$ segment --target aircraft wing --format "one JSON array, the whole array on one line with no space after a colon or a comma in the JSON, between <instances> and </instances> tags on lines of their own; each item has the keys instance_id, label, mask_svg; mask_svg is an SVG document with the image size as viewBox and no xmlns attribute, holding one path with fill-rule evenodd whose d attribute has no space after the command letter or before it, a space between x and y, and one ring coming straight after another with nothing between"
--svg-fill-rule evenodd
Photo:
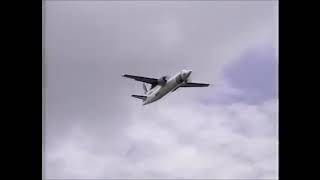
<instances>
[{"instance_id":1,"label":"aircraft wing","mask_svg":"<svg viewBox=\"0 0 320 180\"><path fill-rule=\"evenodd\" d=\"M211 84L199 83L186 83L184 84L183 84L179 87L207 87Z\"/></svg>"},{"instance_id":2,"label":"aircraft wing","mask_svg":"<svg viewBox=\"0 0 320 180\"><path fill-rule=\"evenodd\" d=\"M144 82L149 84L156 85L158 82L158 80L154 78L151 78L139 76L124 74L126 75L123 75L123 77L134 79L134 80Z\"/></svg>"}]
</instances>

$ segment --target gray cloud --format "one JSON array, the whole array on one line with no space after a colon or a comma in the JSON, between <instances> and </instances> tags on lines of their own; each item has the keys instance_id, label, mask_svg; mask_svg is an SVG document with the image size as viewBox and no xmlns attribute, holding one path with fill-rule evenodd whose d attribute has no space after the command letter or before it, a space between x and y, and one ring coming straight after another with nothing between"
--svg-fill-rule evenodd
<instances>
[{"instance_id":1,"label":"gray cloud","mask_svg":"<svg viewBox=\"0 0 320 180\"><path fill-rule=\"evenodd\" d=\"M266 98L257 104L249 105L245 100L237 103L201 105L198 99L210 97L220 89L236 93L242 90L234 81L226 81L223 76L223 71L237 62L238 57L248 49L265 42L277 45L277 2L45 2L45 138L45 178L220 178L277 178L277 172L277 97ZM216 87L204 89L185 89L143 108L138 100L130 98L130 94L142 93L141 84L120 77L124 73L158 77L165 74L172 75L183 68L193 69L193 81L214 82Z\"/></svg>"},{"instance_id":2,"label":"gray cloud","mask_svg":"<svg viewBox=\"0 0 320 180\"><path fill-rule=\"evenodd\" d=\"M224 81L224 85L219 86L215 89L215 93L209 97L204 98L202 102L206 104L215 103L226 103L245 102L249 104L255 104L262 103L267 100L278 97L278 62L276 49L269 44L264 44L262 45L258 45L254 47L244 51L239 57L230 64L224 66L222 73L222 77Z\"/></svg>"},{"instance_id":3,"label":"gray cloud","mask_svg":"<svg viewBox=\"0 0 320 180\"><path fill-rule=\"evenodd\" d=\"M275 51L269 47L260 47L255 50L250 50L242 57L236 62L226 70L225 74L226 78L234 87L243 91L245 95L243 95L241 101L247 101L250 103L255 103L262 102L268 99L272 98L277 97L277 87L278 63Z\"/></svg>"}]
</instances>

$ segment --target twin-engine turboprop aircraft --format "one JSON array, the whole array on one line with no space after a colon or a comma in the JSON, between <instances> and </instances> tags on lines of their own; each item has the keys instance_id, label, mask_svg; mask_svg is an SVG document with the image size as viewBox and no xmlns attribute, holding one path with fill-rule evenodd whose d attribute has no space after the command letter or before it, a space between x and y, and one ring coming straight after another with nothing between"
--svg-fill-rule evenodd
<instances>
[{"instance_id":1,"label":"twin-engine turboprop aircraft","mask_svg":"<svg viewBox=\"0 0 320 180\"><path fill-rule=\"evenodd\" d=\"M166 95L170 92L174 92L176 90L181 87L208 87L209 85L210 84L188 82L191 80L189 78L192 72L191 70L182 70L182 71L171 77L164 76L158 79L132 75L130 75L126 74L122 76L124 77L133 79L137 81L143 82L144 95L133 95L131 96L142 100L143 101L143 105L149 104L160 99L161 98ZM145 83L151 84L150 90L146 87Z\"/></svg>"}]
</instances>

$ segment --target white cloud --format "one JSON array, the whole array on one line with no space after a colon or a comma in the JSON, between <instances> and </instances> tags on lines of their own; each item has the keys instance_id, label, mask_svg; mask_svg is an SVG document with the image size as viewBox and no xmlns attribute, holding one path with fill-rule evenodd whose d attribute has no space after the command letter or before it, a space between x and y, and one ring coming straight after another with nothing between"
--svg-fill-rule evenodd
<instances>
[{"instance_id":1,"label":"white cloud","mask_svg":"<svg viewBox=\"0 0 320 180\"><path fill-rule=\"evenodd\" d=\"M71 132L67 139L62 139L58 148L47 154L47 163L49 164L55 161L61 165L60 170L46 169L50 172L56 172L47 176L51 178L59 177L70 178L194 178L277 178L278 160L278 142L276 132L277 117L273 109L277 109L277 100L272 101L259 105L248 105L240 103L232 105L215 106L191 105L185 105L177 103L175 105L159 104L153 108L159 110L146 109L136 112L125 130L126 136L120 138L114 137L124 145L120 151L114 152L107 152L98 154L90 150L91 142L90 134L80 131ZM233 127L244 128L242 132ZM106 142L106 146L113 146ZM265 133L271 131L272 133Z\"/></svg>"}]
</instances>

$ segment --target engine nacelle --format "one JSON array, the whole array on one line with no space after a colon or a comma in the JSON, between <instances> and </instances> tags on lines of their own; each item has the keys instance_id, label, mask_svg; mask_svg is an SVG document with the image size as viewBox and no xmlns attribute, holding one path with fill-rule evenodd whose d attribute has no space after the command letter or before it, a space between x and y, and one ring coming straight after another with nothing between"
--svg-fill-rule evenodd
<instances>
[{"instance_id":1,"label":"engine nacelle","mask_svg":"<svg viewBox=\"0 0 320 180\"><path fill-rule=\"evenodd\" d=\"M165 76L162 77L158 79L158 84L162 86L166 84L167 82L167 77Z\"/></svg>"}]
</instances>

